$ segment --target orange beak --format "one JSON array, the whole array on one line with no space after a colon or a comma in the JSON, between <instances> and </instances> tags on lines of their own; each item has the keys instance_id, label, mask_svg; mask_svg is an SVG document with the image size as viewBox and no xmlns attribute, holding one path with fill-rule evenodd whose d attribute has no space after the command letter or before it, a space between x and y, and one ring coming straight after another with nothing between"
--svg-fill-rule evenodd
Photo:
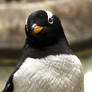
<instances>
[{"instance_id":1,"label":"orange beak","mask_svg":"<svg viewBox=\"0 0 92 92\"><path fill-rule=\"evenodd\" d=\"M37 34L42 31L43 27L41 26L35 26L34 31L32 31L36 34Z\"/></svg>"}]
</instances>

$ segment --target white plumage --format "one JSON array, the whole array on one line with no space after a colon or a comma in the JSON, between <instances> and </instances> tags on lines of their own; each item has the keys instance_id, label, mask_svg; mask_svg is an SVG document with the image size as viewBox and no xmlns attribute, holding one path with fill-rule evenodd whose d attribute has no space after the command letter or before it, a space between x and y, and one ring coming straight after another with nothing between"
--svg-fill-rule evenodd
<instances>
[{"instance_id":1,"label":"white plumage","mask_svg":"<svg viewBox=\"0 0 92 92\"><path fill-rule=\"evenodd\" d=\"M53 15L53 13L49 11L44 11L47 13L48 19L48 21L50 17L51 19Z\"/></svg>"},{"instance_id":2,"label":"white plumage","mask_svg":"<svg viewBox=\"0 0 92 92\"><path fill-rule=\"evenodd\" d=\"M31 58L28 57L14 75L14 80L13 78L14 86L14 91L12 92L83 92L83 77L82 66L79 59L74 55L69 55L61 54L63 55L59 55L53 56L51 55L44 58L39 59L35 59Z\"/></svg>"}]
</instances>

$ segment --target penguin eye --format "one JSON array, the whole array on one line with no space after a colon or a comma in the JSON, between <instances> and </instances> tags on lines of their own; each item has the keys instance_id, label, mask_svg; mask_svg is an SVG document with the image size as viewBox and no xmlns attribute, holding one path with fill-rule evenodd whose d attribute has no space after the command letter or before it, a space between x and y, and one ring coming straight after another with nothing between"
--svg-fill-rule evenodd
<instances>
[{"instance_id":1,"label":"penguin eye","mask_svg":"<svg viewBox=\"0 0 92 92\"><path fill-rule=\"evenodd\" d=\"M53 18L49 18L49 23L52 24L53 24Z\"/></svg>"}]
</instances>

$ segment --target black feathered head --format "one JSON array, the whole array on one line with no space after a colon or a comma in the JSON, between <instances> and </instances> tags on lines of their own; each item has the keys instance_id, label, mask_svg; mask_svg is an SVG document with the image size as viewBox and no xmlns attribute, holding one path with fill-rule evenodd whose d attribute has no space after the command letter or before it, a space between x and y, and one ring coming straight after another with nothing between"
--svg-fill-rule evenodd
<instances>
[{"instance_id":1,"label":"black feathered head","mask_svg":"<svg viewBox=\"0 0 92 92\"><path fill-rule=\"evenodd\" d=\"M30 46L34 47L38 47L38 48L47 46L51 45L55 43L63 36L64 36L64 34L62 26L58 17L49 11L39 10L37 11L36 11L30 14L27 19L26 22L25 29L27 37L27 41Z\"/></svg>"}]
</instances>

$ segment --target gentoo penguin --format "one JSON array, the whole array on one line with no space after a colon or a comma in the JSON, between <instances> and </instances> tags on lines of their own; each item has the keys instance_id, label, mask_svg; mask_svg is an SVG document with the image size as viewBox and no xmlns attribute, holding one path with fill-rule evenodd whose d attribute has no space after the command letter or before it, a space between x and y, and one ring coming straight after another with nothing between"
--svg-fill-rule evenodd
<instances>
[{"instance_id":1,"label":"gentoo penguin","mask_svg":"<svg viewBox=\"0 0 92 92\"><path fill-rule=\"evenodd\" d=\"M25 27L26 39L25 44L22 55L20 61L17 66L15 70L11 75L3 91L1 92L83 92L83 75L82 66L80 61L77 56L73 54L72 50L70 48L66 38L60 21L58 17L54 14L49 11L42 10L38 10L29 15L27 19Z\"/></svg>"}]
</instances>

